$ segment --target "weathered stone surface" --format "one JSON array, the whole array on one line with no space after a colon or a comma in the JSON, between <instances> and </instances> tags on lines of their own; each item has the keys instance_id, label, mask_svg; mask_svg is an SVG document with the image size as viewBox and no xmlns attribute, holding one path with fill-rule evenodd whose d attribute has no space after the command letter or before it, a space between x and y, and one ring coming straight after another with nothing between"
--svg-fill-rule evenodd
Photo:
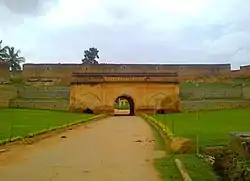
<instances>
[{"instance_id":1,"label":"weathered stone surface","mask_svg":"<svg viewBox=\"0 0 250 181\"><path fill-rule=\"evenodd\" d=\"M181 153L181 154L185 153L189 153L193 151L194 149L194 144L190 139L186 138L177 137L173 139L170 146L172 152L177 153Z\"/></svg>"},{"instance_id":2,"label":"weathered stone surface","mask_svg":"<svg viewBox=\"0 0 250 181\"><path fill-rule=\"evenodd\" d=\"M5 82L9 82L10 77L9 66L7 63L4 63L0 61L0 84L5 84Z\"/></svg>"},{"instance_id":3,"label":"weathered stone surface","mask_svg":"<svg viewBox=\"0 0 250 181\"><path fill-rule=\"evenodd\" d=\"M60 82L69 83L73 80L71 76L73 72L81 72L92 73L90 72L108 73L112 72L113 73L121 72L132 73L160 73L173 72L177 72L181 80L190 80L205 79L205 77L218 76L228 76L231 72L230 68L230 64L173 64L169 65L159 64L99 64L95 65L71 64L24 64L23 69L23 78L26 80L32 77L41 78L60 78Z\"/></svg>"},{"instance_id":4,"label":"weathered stone surface","mask_svg":"<svg viewBox=\"0 0 250 181\"><path fill-rule=\"evenodd\" d=\"M96 113L104 113L113 114L114 110L113 100L115 96L119 96L122 94L126 94L134 100L136 114L144 113L151 114L156 112L161 113L168 113L180 111L224 109L229 108L250 107L250 87L236 86L207 89L198 82L220 82L220 77L224 77L221 81L223 81L226 76L229 81L232 77L244 76L249 78L250 66L242 66L235 76L231 75L230 64L192 65L163 65L157 64L153 65L111 64L85 65L79 64L25 64L22 71L17 73L9 72L9 68L6 64L0 63L0 107L7 107L11 106L16 107L39 108L44 109L69 110L70 105L70 110L82 110L86 107L90 107ZM129 77L123 77L123 81L129 80L125 83L116 83L121 77L106 77L104 82L109 80L109 85L103 86L103 83L86 84L81 86L82 93L73 92L71 98L75 95L80 97L76 99L71 99L69 104L69 91L70 83L74 80L71 76L75 73L97 73L104 74L108 73L115 74L119 73L134 74L140 73L143 74L148 74L152 73L156 74L177 73L178 75L177 80L183 82L188 81L197 86L191 87L181 88L180 96L181 104L176 95L176 87L170 83L162 84L157 82L165 78L153 77L146 77L146 76L134 78L131 83ZM6 91L6 87L11 87L5 83L13 82L13 77L17 80L21 80L26 84L32 84L26 88L16 86L11 90ZM157 83L139 83L135 82L141 80L154 81ZM34 89L34 87L38 87L42 85L49 90ZM66 87L57 89L53 86L48 86L54 84ZM66 99L62 104L56 99ZM52 99L48 101L46 100L40 101L40 99Z\"/></svg>"},{"instance_id":5,"label":"weathered stone surface","mask_svg":"<svg viewBox=\"0 0 250 181\"><path fill-rule=\"evenodd\" d=\"M233 132L235 133L230 133L231 138L230 143L230 148L234 151L241 155L249 157L250 155L250 132Z\"/></svg>"},{"instance_id":6,"label":"weathered stone surface","mask_svg":"<svg viewBox=\"0 0 250 181\"><path fill-rule=\"evenodd\" d=\"M115 100L119 97L124 95L131 98L134 103L134 110L135 114L143 113L143 110L148 110L147 112L153 113L159 109L169 109L179 111L180 108L179 103L179 84L173 83L164 84L158 83L122 83L116 82L118 83L101 83L94 85L85 84L77 85L71 85L70 92L70 110L75 110L89 108L95 111L109 113L114 113L114 106ZM162 104L162 102L169 96L169 102Z\"/></svg>"}]
</instances>

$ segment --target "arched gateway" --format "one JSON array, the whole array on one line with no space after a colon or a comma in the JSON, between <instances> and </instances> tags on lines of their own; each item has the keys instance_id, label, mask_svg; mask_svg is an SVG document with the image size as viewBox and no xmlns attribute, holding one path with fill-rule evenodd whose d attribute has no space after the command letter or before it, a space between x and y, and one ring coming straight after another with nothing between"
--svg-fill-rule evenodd
<instances>
[{"instance_id":1,"label":"arched gateway","mask_svg":"<svg viewBox=\"0 0 250 181\"><path fill-rule=\"evenodd\" d=\"M119 107L123 109L120 109L116 110L116 108L115 106L114 115L127 115L134 116L135 114L135 109L134 102L133 98L127 95L121 95L123 96L119 96L116 100L115 103L116 107L118 102L118 108L119 108ZM120 104L121 102L121 105L119 105Z\"/></svg>"},{"instance_id":2,"label":"arched gateway","mask_svg":"<svg viewBox=\"0 0 250 181\"><path fill-rule=\"evenodd\" d=\"M177 112L180 110L179 91L179 84L176 73L73 73L73 79L70 90L70 110L75 111L80 110L91 109L94 113L99 114L99 113L114 114L114 103L119 97L127 99L130 105L130 115L134 115L142 113L149 113L162 112L166 113L171 112Z\"/></svg>"}]
</instances>

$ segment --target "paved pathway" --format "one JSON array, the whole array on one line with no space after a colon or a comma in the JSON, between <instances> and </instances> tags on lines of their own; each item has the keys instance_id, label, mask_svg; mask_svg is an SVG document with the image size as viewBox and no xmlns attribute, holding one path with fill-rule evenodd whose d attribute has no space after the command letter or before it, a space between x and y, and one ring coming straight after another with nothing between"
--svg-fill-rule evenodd
<instances>
[{"instance_id":1,"label":"paved pathway","mask_svg":"<svg viewBox=\"0 0 250 181\"><path fill-rule=\"evenodd\" d=\"M54 136L50 138L42 140L32 145L23 145L13 148L13 150L5 153L0 153L0 181L84 181L159 181L158 175L153 166L154 145L152 133L150 127L140 117L111 117L100 121L90 123L86 126L82 126L70 131L63 133L67 138L61 138L62 134Z\"/></svg>"}]
</instances>

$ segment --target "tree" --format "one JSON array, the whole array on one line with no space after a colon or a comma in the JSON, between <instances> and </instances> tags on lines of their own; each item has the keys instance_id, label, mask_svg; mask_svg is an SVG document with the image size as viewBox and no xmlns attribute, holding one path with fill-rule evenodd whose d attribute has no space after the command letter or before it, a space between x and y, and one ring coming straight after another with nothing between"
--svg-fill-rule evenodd
<instances>
[{"instance_id":1,"label":"tree","mask_svg":"<svg viewBox=\"0 0 250 181\"><path fill-rule=\"evenodd\" d=\"M85 50L84 53L84 59L82 59L82 63L85 64L98 64L98 60L97 62L96 58L99 59L99 54L98 56L99 50L97 48L91 47L93 48L89 48L89 50Z\"/></svg>"},{"instance_id":2,"label":"tree","mask_svg":"<svg viewBox=\"0 0 250 181\"><path fill-rule=\"evenodd\" d=\"M10 68L12 71L16 71L21 70L21 68L20 64L25 62L25 58L23 57L19 57L20 50L15 50L15 48L13 47L5 46L7 47L4 47L5 52L6 50L6 56L7 58L3 61L9 63L10 67Z\"/></svg>"},{"instance_id":3,"label":"tree","mask_svg":"<svg viewBox=\"0 0 250 181\"><path fill-rule=\"evenodd\" d=\"M0 62L4 62L6 59L7 58L6 47L2 48L1 43L2 45L2 39L0 42Z\"/></svg>"}]
</instances>

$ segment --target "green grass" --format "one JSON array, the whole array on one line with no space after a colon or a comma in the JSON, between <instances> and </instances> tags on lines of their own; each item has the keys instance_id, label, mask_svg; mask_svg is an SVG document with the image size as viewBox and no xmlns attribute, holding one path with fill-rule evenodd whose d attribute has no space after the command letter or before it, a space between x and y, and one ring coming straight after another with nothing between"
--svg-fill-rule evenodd
<instances>
[{"instance_id":1,"label":"green grass","mask_svg":"<svg viewBox=\"0 0 250 181\"><path fill-rule=\"evenodd\" d=\"M213 171L211 166L206 164L206 163L195 155L189 155L185 154L181 155L170 154L162 158L158 158L154 160L154 163L157 170L158 170L163 181L178 181L182 180L181 176L174 161L175 158L179 158L185 166L190 176L193 180L215 181L219 179ZM147 121L152 129L155 139L155 150L163 150L166 148L166 144L164 140L159 133L152 124L151 122Z\"/></svg>"},{"instance_id":2,"label":"green grass","mask_svg":"<svg viewBox=\"0 0 250 181\"><path fill-rule=\"evenodd\" d=\"M92 117L94 115L70 113L61 111L38 110L22 109L0 109L0 140L3 140L19 136L24 137L22 136L26 136L30 133L35 133L49 128L63 125Z\"/></svg>"},{"instance_id":3,"label":"green grass","mask_svg":"<svg viewBox=\"0 0 250 181\"><path fill-rule=\"evenodd\" d=\"M162 158L155 159L155 166L156 168L159 172L162 179L162 181L178 181L182 180L182 178L177 168L177 167L174 162L174 155L168 155Z\"/></svg>"},{"instance_id":4,"label":"green grass","mask_svg":"<svg viewBox=\"0 0 250 181\"><path fill-rule=\"evenodd\" d=\"M155 140L155 145L154 143L155 150L165 150L166 146L165 140L164 140L158 131L159 130L156 130L152 123L149 121L147 121L152 130Z\"/></svg>"},{"instance_id":5,"label":"green grass","mask_svg":"<svg viewBox=\"0 0 250 181\"><path fill-rule=\"evenodd\" d=\"M181 180L181 176L171 156L168 155L168 156L162 158L158 158L154 160L154 164L160 175L163 181L179 181ZM155 142L155 150L161 150L165 151L166 147L166 145L165 141L162 137L159 132L153 125L150 121L147 121L152 130L154 136Z\"/></svg>"},{"instance_id":6,"label":"green grass","mask_svg":"<svg viewBox=\"0 0 250 181\"><path fill-rule=\"evenodd\" d=\"M194 154L183 154L179 155L175 155L175 157L180 159L185 166L191 178L196 181L215 181L219 180L219 178L215 173L213 170L212 166L209 165L203 160Z\"/></svg>"},{"instance_id":7,"label":"green grass","mask_svg":"<svg viewBox=\"0 0 250 181\"><path fill-rule=\"evenodd\" d=\"M199 112L199 121L197 121L197 112L187 113L183 113L163 115L157 115L151 116L165 124L166 123L169 128L173 132L175 136L189 138L195 141L196 140L196 136L198 133L199 142L199 146L209 146L224 145L228 143L229 139L229 132L250 132L250 109L228 109L230 110L207 111L203 111Z\"/></svg>"},{"instance_id":8,"label":"green grass","mask_svg":"<svg viewBox=\"0 0 250 181\"><path fill-rule=\"evenodd\" d=\"M215 174L211 166L205 163L202 159L197 157L196 155L190 154L182 154L178 155L172 154L171 155L167 155L166 157L158 159L155 160L156 166L160 173L163 181L178 181L182 180L181 176L174 161L176 159L174 158L179 158L185 167L190 176L192 180L196 181L218 181L219 177Z\"/></svg>"}]
</instances>

